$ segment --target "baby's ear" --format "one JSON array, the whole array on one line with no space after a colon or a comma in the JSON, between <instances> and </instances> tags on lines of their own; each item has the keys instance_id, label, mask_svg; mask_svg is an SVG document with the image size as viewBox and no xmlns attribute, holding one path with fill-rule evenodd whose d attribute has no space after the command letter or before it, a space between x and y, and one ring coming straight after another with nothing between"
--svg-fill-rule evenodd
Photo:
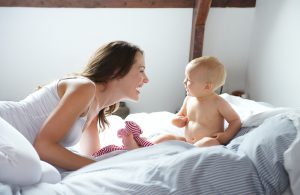
<instances>
[{"instance_id":1,"label":"baby's ear","mask_svg":"<svg viewBox=\"0 0 300 195\"><path fill-rule=\"evenodd\" d=\"M213 88L213 84L211 82L207 82L205 86L206 91L207 90L211 90Z\"/></svg>"}]
</instances>

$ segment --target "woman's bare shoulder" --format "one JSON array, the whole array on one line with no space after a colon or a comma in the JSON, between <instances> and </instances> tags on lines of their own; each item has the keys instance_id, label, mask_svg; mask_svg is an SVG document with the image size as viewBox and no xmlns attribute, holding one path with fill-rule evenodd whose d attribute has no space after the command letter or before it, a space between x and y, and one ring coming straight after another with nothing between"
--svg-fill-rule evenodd
<instances>
[{"instance_id":1,"label":"woman's bare shoulder","mask_svg":"<svg viewBox=\"0 0 300 195\"><path fill-rule=\"evenodd\" d=\"M83 78L79 77L81 78L63 79L58 82L57 88L59 96L62 97L66 94L74 94L74 93L83 95L87 96L92 95L95 93L95 83L92 81L88 79Z\"/></svg>"}]
</instances>

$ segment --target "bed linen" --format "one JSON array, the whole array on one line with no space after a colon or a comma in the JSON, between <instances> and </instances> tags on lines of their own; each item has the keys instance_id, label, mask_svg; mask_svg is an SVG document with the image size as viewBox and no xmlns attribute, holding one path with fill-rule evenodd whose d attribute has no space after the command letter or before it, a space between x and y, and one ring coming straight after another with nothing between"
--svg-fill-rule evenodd
<instances>
[{"instance_id":1,"label":"bed linen","mask_svg":"<svg viewBox=\"0 0 300 195\"><path fill-rule=\"evenodd\" d=\"M295 151L294 145L297 145L299 134L299 110L286 108L275 108L270 105L241 99L225 94L224 98L233 105L243 121L243 127L233 140L226 146L216 146L204 148L198 148L185 142L171 141L144 148L126 152L122 151L102 156L102 160L93 164L66 175L61 182L55 184L41 183L26 187L10 186L0 183L0 194L113 194L244 194L299 194L297 190L297 177L291 177L292 174L300 170L293 166L290 159L289 151ZM168 121L174 114L167 112L130 114L127 120L133 120L141 126L146 137L152 137L163 132L183 133L182 129L171 126ZM109 130L103 131L108 137L106 145L116 141L114 134L124 121L114 116L109 119L113 122ZM295 183L292 189L290 183Z\"/></svg>"},{"instance_id":2,"label":"bed linen","mask_svg":"<svg viewBox=\"0 0 300 195\"><path fill-rule=\"evenodd\" d=\"M131 152L127 152L99 162L84 168L65 177L62 182L54 185L52 184L43 183L22 189L22 194L38 195L39 194L141 194L244 194L263 194L263 190L254 167L245 155L238 155L231 151L221 146L200 149L183 142L171 141L146 148L142 148ZM233 183L236 187L232 187Z\"/></svg>"}]
</instances>

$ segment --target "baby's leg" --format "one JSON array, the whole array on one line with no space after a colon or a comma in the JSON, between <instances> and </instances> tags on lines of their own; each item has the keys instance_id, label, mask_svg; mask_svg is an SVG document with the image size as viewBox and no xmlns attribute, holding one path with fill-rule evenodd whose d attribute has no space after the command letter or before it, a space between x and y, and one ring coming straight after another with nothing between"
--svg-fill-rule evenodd
<instances>
[{"instance_id":1,"label":"baby's leg","mask_svg":"<svg viewBox=\"0 0 300 195\"><path fill-rule=\"evenodd\" d=\"M155 144L160 143L165 141L174 140L185 141L187 140L183 137L174 135L175 134L165 134L160 136L159 136L153 140L151 141Z\"/></svg>"},{"instance_id":2,"label":"baby's leg","mask_svg":"<svg viewBox=\"0 0 300 195\"><path fill-rule=\"evenodd\" d=\"M195 146L202 147L207 147L216 145L220 145L219 141L215 138L209 137L205 137L199 140L195 143L194 144Z\"/></svg>"},{"instance_id":3,"label":"baby's leg","mask_svg":"<svg viewBox=\"0 0 300 195\"><path fill-rule=\"evenodd\" d=\"M141 133L142 135L142 130L140 126L136 123L132 121L125 121L125 129L122 130L125 131L129 133L129 132L132 133L133 137L133 138L136 142L138 145L139 146L143 147L152 146L153 144L153 143L144 138L140 137Z\"/></svg>"},{"instance_id":4,"label":"baby's leg","mask_svg":"<svg viewBox=\"0 0 300 195\"><path fill-rule=\"evenodd\" d=\"M125 149L128 150L132 150L138 148L139 148L139 146L135 139L134 138L133 134L132 132L125 128L118 130L118 137L122 138L122 142L124 146Z\"/></svg>"}]
</instances>

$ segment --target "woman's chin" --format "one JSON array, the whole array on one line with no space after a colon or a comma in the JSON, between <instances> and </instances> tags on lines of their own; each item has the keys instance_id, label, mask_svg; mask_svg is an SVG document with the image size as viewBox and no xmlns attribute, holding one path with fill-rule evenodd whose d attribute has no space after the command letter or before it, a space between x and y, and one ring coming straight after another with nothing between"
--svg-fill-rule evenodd
<instances>
[{"instance_id":1,"label":"woman's chin","mask_svg":"<svg viewBox=\"0 0 300 195\"><path fill-rule=\"evenodd\" d=\"M139 99L139 95L135 96L134 96L126 98L126 100L128 100L134 102L138 102L140 98Z\"/></svg>"}]
</instances>

